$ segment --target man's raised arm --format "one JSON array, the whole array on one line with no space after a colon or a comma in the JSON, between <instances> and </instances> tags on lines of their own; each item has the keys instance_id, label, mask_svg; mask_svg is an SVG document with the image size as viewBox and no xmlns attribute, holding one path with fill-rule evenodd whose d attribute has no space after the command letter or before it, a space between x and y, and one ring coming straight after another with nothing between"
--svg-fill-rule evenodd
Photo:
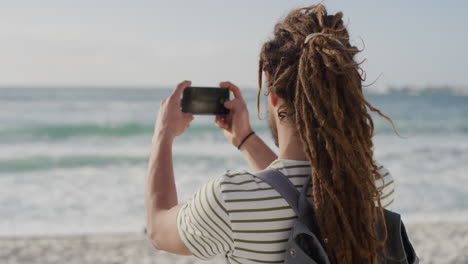
<instances>
[{"instance_id":1,"label":"man's raised arm","mask_svg":"<svg viewBox=\"0 0 468 264\"><path fill-rule=\"evenodd\" d=\"M225 136L235 147L238 147L242 140L252 132L250 124L247 106L238 87L229 82L221 82L220 87L228 88L234 93L234 99L224 103L224 106L230 110L229 114L225 116L215 116L215 122L218 127L222 129ZM240 149L244 157L253 171L263 170L277 158L277 156L264 142L258 135L254 134L246 139Z\"/></svg>"},{"instance_id":2,"label":"man's raised arm","mask_svg":"<svg viewBox=\"0 0 468 264\"><path fill-rule=\"evenodd\" d=\"M182 240L177 230L176 220L178 212L182 206L178 204L177 195L174 176L172 154L172 145L175 137L183 133L193 119L193 115L181 111L180 100L183 90L191 84L190 80L179 83L169 98L162 100L160 106L158 116L156 121L148 167L148 174L146 182L145 191L146 225L149 240L153 244L155 248L177 254L190 255L191 253Z\"/></svg>"}]
</instances>

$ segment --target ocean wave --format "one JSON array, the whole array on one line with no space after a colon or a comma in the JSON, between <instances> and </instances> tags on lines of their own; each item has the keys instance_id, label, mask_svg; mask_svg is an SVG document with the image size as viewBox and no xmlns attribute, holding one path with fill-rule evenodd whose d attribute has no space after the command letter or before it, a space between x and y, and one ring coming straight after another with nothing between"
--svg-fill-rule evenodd
<instances>
[{"instance_id":1,"label":"ocean wave","mask_svg":"<svg viewBox=\"0 0 468 264\"><path fill-rule=\"evenodd\" d=\"M128 124L112 125L87 124L73 125L57 125L43 126L25 127L0 130L0 136L5 137L30 137L34 138L37 137L41 138L59 139L77 136L87 136L91 135L96 136L126 136L151 133L154 128L151 126L129 123Z\"/></svg>"},{"instance_id":2,"label":"ocean wave","mask_svg":"<svg viewBox=\"0 0 468 264\"><path fill-rule=\"evenodd\" d=\"M12 172L40 171L61 168L94 167L96 168L110 166L125 166L139 164L145 164L149 158L147 157L123 156L125 155L117 156L81 155L72 155L60 157L53 157L41 155L15 159L6 159L0 160L0 173Z\"/></svg>"},{"instance_id":3,"label":"ocean wave","mask_svg":"<svg viewBox=\"0 0 468 264\"><path fill-rule=\"evenodd\" d=\"M448 118L445 120L415 120L393 119L394 124L397 131L404 134L433 134L437 135L444 134L468 134L468 122L464 121L461 121L457 119L451 120ZM374 117L373 122L374 120L375 130L378 133L383 133L385 134L394 133L391 124L386 120L384 120L378 117Z\"/></svg>"},{"instance_id":4,"label":"ocean wave","mask_svg":"<svg viewBox=\"0 0 468 264\"><path fill-rule=\"evenodd\" d=\"M18 139L26 140L27 139L48 139L53 140L68 139L74 137L84 137L88 136L97 137L125 137L139 135L152 134L154 130L154 126L150 124L122 123L124 124L110 125L102 124L56 125L40 126L11 128L5 128L0 131L0 137L5 140ZM213 132L219 130L214 124L198 124L190 126L190 133L196 133Z\"/></svg>"},{"instance_id":5,"label":"ocean wave","mask_svg":"<svg viewBox=\"0 0 468 264\"><path fill-rule=\"evenodd\" d=\"M88 154L81 154L77 155L69 154L60 156L42 155L32 155L24 157L8 158L0 159L0 173L6 173L11 174L38 171L48 171L58 169L74 169L87 167L92 168L119 167L146 166L149 158L149 153L144 152L143 155L112 155L106 154L102 155ZM223 163L226 159L231 154L228 150L226 154L220 153L213 153L214 149L204 152L199 150L195 153L195 149L180 152L180 148L175 147L173 155L174 163L178 164L183 167L185 163L194 164L202 164L199 166L207 166L216 167Z\"/></svg>"},{"instance_id":6,"label":"ocean wave","mask_svg":"<svg viewBox=\"0 0 468 264\"><path fill-rule=\"evenodd\" d=\"M72 138L89 137L103 138L114 137L150 136L154 130L154 125L150 124L127 123L113 124L102 124L86 123L84 124L42 125L0 129L0 141L10 143L14 142L45 141L67 140ZM420 120L415 121L394 119L394 121L397 131L403 134L434 134L451 133L468 134L468 122L464 122L459 120L448 120L437 122L433 120L427 122ZM220 129L210 122L195 122L184 132L192 136L197 136L201 134L218 134ZM375 117L374 122L376 132L385 134L394 133L391 125L385 120ZM255 130L261 133L269 131L267 121L263 122L254 121L252 124Z\"/></svg>"}]
</instances>

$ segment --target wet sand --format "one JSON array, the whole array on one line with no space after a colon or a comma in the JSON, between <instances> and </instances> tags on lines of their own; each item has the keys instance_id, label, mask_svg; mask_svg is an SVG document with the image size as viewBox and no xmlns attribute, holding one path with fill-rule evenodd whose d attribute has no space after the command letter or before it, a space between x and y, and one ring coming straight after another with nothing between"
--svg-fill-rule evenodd
<instances>
[{"instance_id":1,"label":"wet sand","mask_svg":"<svg viewBox=\"0 0 468 264\"><path fill-rule=\"evenodd\" d=\"M38 237L0 237L0 264L53 264L57 263L78 264L116 264L125 263L178 264L203 263L207 264L216 263L225 263L224 257L219 256L208 261L201 261L192 256L181 256L172 254L154 249L144 234L114 234L110 235L85 235ZM408 224L406 229L422 263L446 264L468 264L468 223L432 223L430 224Z\"/></svg>"}]
</instances>

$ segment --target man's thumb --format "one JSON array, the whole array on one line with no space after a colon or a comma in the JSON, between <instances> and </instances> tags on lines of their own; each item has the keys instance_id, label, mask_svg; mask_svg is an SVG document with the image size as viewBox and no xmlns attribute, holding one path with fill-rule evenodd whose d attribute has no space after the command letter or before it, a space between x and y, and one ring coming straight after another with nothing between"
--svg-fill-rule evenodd
<instances>
[{"instance_id":1,"label":"man's thumb","mask_svg":"<svg viewBox=\"0 0 468 264\"><path fill-rule=\"evenodd\" d=\"M224 107L226 107L226 108L231 110L232 109L234 108L235 104L234 100L232 100L224 102Z\"/></svg>"}]
</instances>

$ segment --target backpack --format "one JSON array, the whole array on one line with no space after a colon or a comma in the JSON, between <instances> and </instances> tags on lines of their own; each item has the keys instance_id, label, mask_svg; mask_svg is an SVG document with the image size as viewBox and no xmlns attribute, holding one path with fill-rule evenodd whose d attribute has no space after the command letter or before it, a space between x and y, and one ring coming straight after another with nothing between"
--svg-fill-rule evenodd
<instances>
[{"instance_id":1,"label":"backpack","mask_svg":"<svg viewBox=\"0 0 468 264\"><path fill-rule=\"evenodd\" d=\"M300 193L293 184L284 174L277 170L269 168L253 174L268 184L281 194L295 212L298 217L294 222L287 244L284 263L289 264L301 263L316 264L330 264L327 254L321 243L319 228L315 222L314 211L307 198L307 190L311 183L311 177L308 178L307 182ZM400 264L418 264L419 260L409 240L403 223L399 214L388 210L384 208L384 215L387 227L387 238L384 249L388 258L385 259L380 253L379 257L379 263ZM381 227L378 222L376 228Z\"/></svg>"}]
</instances>

